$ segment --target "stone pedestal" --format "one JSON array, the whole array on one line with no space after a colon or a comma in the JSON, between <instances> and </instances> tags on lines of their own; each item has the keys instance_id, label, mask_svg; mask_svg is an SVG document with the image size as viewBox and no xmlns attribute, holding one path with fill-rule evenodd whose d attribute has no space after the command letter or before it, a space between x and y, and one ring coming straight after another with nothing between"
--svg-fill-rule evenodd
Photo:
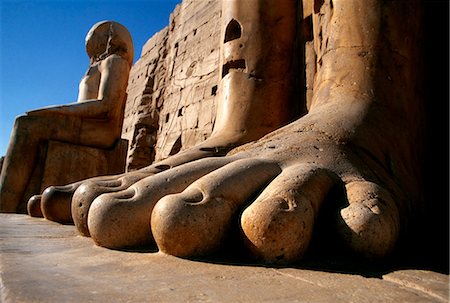
<instances>
[{"instance_id":1,"label":"stone pedestal","mask_svg":"<svg viewBox=\"0 0 450 303\"><path fill-rule=\"evenodd\" d=\"M125 171L126 158L128 141L120 138L112 149L103 149L55 141L49 141L47 145L41 147L40 158L28 186L18 212L26 213L26 204L29 198L33 195L41 193L48 187L54 185L64 185L92 177L103 175L119 174Z\"/></svg>"},{"instance_id":2,"label":"stone pedestal","mask_svg":"<svg viewBox=\"0 0 450 303\"><path fill-rule=\"evenodd\" d=\"M124 172L126 158L127 144L127 140L119 140L113 149L108 150L70 144L54 141L50 141L47 152L47 156L45 161L44 170L41 186L41 191L49 186L54 185L63 185L91 177L106 174L115 174Z\"/></svg>"}]
</instances>

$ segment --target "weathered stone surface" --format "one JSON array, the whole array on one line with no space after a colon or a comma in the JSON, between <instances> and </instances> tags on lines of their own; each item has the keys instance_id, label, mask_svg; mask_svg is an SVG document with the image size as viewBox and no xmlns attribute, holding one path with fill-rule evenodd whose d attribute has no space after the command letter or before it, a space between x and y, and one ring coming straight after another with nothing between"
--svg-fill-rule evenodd
<instances>
[{"instance_id":1,"label":"weathered stone surface","mask_svg":"<svg viewBox=\"0 0 450 303\"><path fill-rule=\"evenodd\" d=\"M128 170L133 170L150 164L155 160L160 160L200 143L210 136L215 120L219 74L220 25L221 5L220 1L201 1L189 0L180 3L170 17L170 25L152 37L143 47L141 57L132 68L130 74L123 132L123 137L131 142L128 155Z\"/></svg>"},{"instance_id":2,"label":"weathered stone surface","mask_svg":"<svg viewBox=\"0 0 450 303\"><path fill-rule=\"evenodd\" d=\"M171 16L168 44L168 70L165 93L163 97L163 105L160 116L160 129L156 147L158 152L155 160L164 159L170 155L193 146L206 139L211 134L216 114L214 105L217 96L214 92L214 87L217 87L219 80L219 44L221 8L221 1L198 1L193 0L182 2ZM196 111L194 117L190 116L191 112L205 104L212 104L212 106L204 106L202 111Z\"/></svg>"},{"instance_id":3,"label":"weathered stone surface","mask_svg":"<svg viewBox=\"0 0 450 303\"><path fill-rule=\"evenodd\" d=\"M123 172L125 168L125 156L128 145L126 140L119 140L115 146L110 150L81 146L53 141L49 142L41 185L41 192L50 186L64 185L91 177L103 175L116 174Z\"/></svg>"},{"instance_id":4,"label":"weathered stone surface","mask_svg":"<svg viewBox=\"0 0 450 303\"><path fill-rule=\"evenodd\" d=\"M230 264L200 262L181 259L149 251L114 251L94 246L89 239L77 236L73 226L61 225L41 219L36 219L20 215L0 214L0 300L5 303L22 302L200 302L368 302L449 302L449 276L430 271L416 270L393 270L385 275L372 278L365 277L368 273L363 271L358 274L340 273L306 269L300 266L285 268L260 267L252 265L241 266Z\"/></svg>"},{"instance_id":5,"label":"weathered stone surface","mask_svg":"<svg viewBox=\"0 0 450 303\"><path fill-rule=\"evenodd\" d=\"M125 110L122 137L128 140L130 144L128 153L127 168L129 171L146 166L153 162L155 158L155 146L157 138L157 133L159 126L160 110L163 105L163 96L165 87L166 75L166 66L168 29L165 28L151 38L143 47L140 59L135 63L130 72L127 94L128 95Z\"/></svg>"}]
</instances>

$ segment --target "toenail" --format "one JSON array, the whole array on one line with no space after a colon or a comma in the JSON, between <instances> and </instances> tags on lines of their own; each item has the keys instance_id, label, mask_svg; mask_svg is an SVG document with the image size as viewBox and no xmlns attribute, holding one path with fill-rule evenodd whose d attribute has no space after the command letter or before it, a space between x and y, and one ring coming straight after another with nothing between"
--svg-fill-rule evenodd
<instances>
[{"instance_id":1,"label":"toenail","mask_svg":"<svg viewBox=\"0 0 450 303\"><path fill-rule=\"evenodd\" d=\"M218 152L218 148L214 147L204 147L199 149L201 150L199 151L214 152Z\"/></svg>"},{"instance_id":2,"label":"toenail","mask_svg":"<svg viewBox=\"0 0 450 303\"><path fill-rule=\"evenodd\" d=\"M189 195L183 199L185 200L184 201L188 203L197 203L202 201L203 199L203 195L200 191L195 194Z\"/></svg>"},{"instance_id":3,"label":"toenail","mask_svg":"<svg viewBox=\"0 0 450 303\"><path fill-rule=\"evenodd\" d=\"M117 196L117 199L120 200L126 200L131 198L135 195L135 191L133 190L128 190L127 192L123 192L122 194Z\"/></svg>"},{"instance_id":4,"label":"toenail","mask_svg":"<svg viewBox=\"0 0 450 303\"><path fill-rule=\"evenodd\" d=\"M168 169L172 167L169 165L157 165L155 168L160 170L163 171Z\"/></svg>"},{"instance_id":5,"label":"toenail","mask_svg":"<svg viewBox=\"0 0 450 303\"><path fill-rule=\"evenodd\" d=\"M211 152L215 154L216 155L224 155L228 152L230 148L224 147L204 147L200 148L200 151Z\"/></svg>"}]
</instances>

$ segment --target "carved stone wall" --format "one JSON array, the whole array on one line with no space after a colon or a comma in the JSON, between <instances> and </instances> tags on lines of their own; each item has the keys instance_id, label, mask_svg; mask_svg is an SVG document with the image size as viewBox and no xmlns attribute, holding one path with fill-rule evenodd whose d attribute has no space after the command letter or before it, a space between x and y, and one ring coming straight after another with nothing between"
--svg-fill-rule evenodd
<instances>
[{"instance_id":1,"label":"carved stone wall","mask_svg":"<svg viewBox=\"0 0 450 303\"><path fill-rule=\"evenodd\" d=\"M153 162L155 155L155 146L157 138L157 133L159 125L159 111L162 106L163 100L163 96L166 80L166 63L167 51L166 46L168 35L168 28L165 28L151 38L143 47L140 59L135 63L130 73L127 93L128 93L124 117L124 122L121 136L129 141L129 147L127 159L127 169L130 170L141 168Z\"/></svg>"},{"instance_id":2,"label":"carved stone wall","mask_svg":"<svg viewBox=\"0 0 450 303\"><path fill-rule=\"evenodd\" d=\"M147 41L142 50L141 56L131 70L128 88L128 93L122 137L129 140L129 147L127 163L128 170L134 170L190 147L204 140L211 134L214 123L216 100L219 78L219 58L221 2L216 0L207 1L185 0L176 7L170 18L170 24Z\"/></svg>"}]
</instances>

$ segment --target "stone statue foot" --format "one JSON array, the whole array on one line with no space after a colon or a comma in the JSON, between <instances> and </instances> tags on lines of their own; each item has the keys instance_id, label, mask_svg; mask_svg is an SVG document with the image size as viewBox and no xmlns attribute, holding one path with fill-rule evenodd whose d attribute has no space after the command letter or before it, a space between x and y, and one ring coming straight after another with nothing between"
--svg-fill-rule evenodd
<instances>
[{"instance_id":1,"label":"stone statue foot","mask_svg":"<svg viewBox=\"0 0 450 303\"><path fill-rule=\"evenodd\" d=\"M222 156L233 146L239 145L236 143L231 143L234 139L227 138L218 140L214 137L209 139L197 146L166 159L136 171L113 176L102 176L80 181L64 186L52 186L46 189L42 195L35 195L29 200L27 208L30 216L40 217L44 217L49 220L61 223L74 223L81 235L89 236L89 232L87 226L87 217L91 203L95 198L104 193L118 192L128 188L131 185L142 179L166 170L172 167L202 158L214 156Z\"/></svg>"},{"instance_id":2,"label":"stone statue foot","mask_svg":"<svg viewBox=\"0 0 450 303\"><path fill-rule=\"evenodd\" d=\"M86 230L98 245L110 248L121 248L145 245L152 242L152 237L150 229L150 215L153 208L157 201L166 195L182 191L193 181L230 162L232 159L222 158L210 158L194 161L184 165L173 168L152 176L143 179L135 183L126 189L121 191L105 193L97 197L90 205L89 214L85 220L77 220L75 221L79 229ZM79 207L77 206L77 193L74 198L74 208ZM83 190L81 186L79 190Z\"/></svg>"},{"instance_id":3,"label":"stone statue foot","mask_svg":"<svg viewBox=\"0 0 450 303\"><path fill-rule=\"evenodd\" d=\"M119 192L127 188L134 183L152 174L147 171L136 171L130 173L121 175L114 178L105 179L101 178L91 179L81 182L74 192L72 193L73 197L70 197L69 203L71 206L70 211L72 219L80 234L84 236L90 236L87 226L87 220L89 209L93 200L104 193L108 193Z\"/></svg>"},{"instance_id":4,"label":"stone statue foot","mask_svg":"<svg viewBox=\"0 0 450 303\"><path fill-rule=\"evenodd\" d=\"M300 258L307 249L313 233L315 221L326 196L334 186L345 187L345 193L339 198L347 203L342 209L335 209L335 217L338 234L343 242L356 252L366 257L382 257L393 249L400 231L401 213L405 204L404 191L373 147L389 150L389 130L379 137L380 125L365 122L374 111L363 105L328 104L317 107L307 115L285 127L273 132L260 140L237 148L224 158L209 158L178 166L135 183L128 189L117 193L100 195L92 204L87 223L90 233L96 243L104 247L117 248L146 244L154 239L160 250L166 253L182 257L194 257L208 255L219 249L233 224L240 224L243 239L252 254L266 262L291 262ZM359 139L367 137L374 139L370 142ZM390 163L400 159L391 158Z\"/></svg>"},{"instance_id":5,"label":"stone statue foot","mask_svg":"<svg viewBox=\"0 0 450 303\"><path fill-rule=\"evenodd\" d=\"M224 137L216 136L210 138L199 145L161 161L139 170L112 177L99 177L83 181L77 185L76 191L72 192L73 197L68 195L66 201L71 205L71 215L76 226L81 235L90 236L89 228L87 224L88 216L92 202L101 194L108 193L121 192L140 180L178 166L185 163L189 163L196 160L209 157L217 157L224 156L232 147L241 144L235 138L223 136Z\"/></svg>"}]
</instances>

